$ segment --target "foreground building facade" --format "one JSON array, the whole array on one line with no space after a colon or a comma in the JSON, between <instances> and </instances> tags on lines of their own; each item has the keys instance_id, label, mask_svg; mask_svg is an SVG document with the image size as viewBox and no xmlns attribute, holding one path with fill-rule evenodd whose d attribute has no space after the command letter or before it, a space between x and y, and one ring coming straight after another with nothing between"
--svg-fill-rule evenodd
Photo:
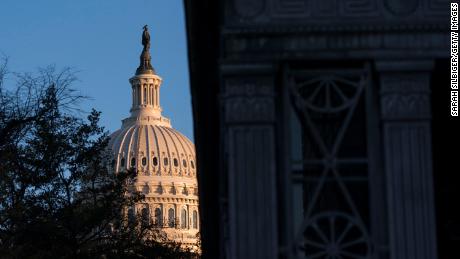
<instances>
[{"instance_id":1,"label":"foreground building facade","mask_svg":"<svg viewBox=\"0 0 460 259\"><path fill-rule=\"evenodd\" d=\"M441 0L378 1L374 0L313 1L305 0L261 0L191 1L185 0L187 25L192 98L194 112L202 217L206 224L202 231L203 258L344 258L419 259L450 258L460 244L460 219L451 206L455 203L451 199L460 196L456 184L460 180L457 174L441 169L442 165L451 164L456 158L443 148L451 142L444 142L437 136L455 134L450 118L449 55L450 2Z\"/></svg>"},{"instance_id":2,"label":"foreground building facade","mask_svg":"<svg viewBox=\"0 0 460 259\"><path fill-rule=\"evenodd\" d=\"M146 26L142 40L144 47L136 73L129 81L132 89L132 97L131 116L123 120L121 128L112 134L109 145L113 152L115 172L133 168L138 172L136 182L132 183L134 188L145 195L145 202L127 210L128 218L138 215L150 220L167 234L168 238L186 246L196 245L199 231L198 190L196 175L195 148L193 143L186 137L172 127L169 119L162 116L160 102L160 90L162 78L157 75L151 64L151 59L149 51L150 39Z\"/></svg>"}]
</instances>

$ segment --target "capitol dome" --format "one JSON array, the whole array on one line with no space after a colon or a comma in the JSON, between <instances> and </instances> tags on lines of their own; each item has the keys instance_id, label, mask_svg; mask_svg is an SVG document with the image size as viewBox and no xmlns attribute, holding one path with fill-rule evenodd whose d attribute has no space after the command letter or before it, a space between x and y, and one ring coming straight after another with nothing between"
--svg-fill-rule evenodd
<instances>
[{"instance_id":1,"label":"capitol dome","mask_svg":"<svg viewBox=\"0 0 460 259\"><path fill-rule=\"evenodd\" d=\"M160 88L162 81L151 65L149 49L150 45L148 32L145 27L142 41L144 46L140 59L140 64L134 77L130 78L132 97L131 116L123 120L121 128L113 133L110 137L109 146L113 154L113 165L116 173L133 167L137 172L136 182L132 186L145 195L145 199L142 204L138 204L133 208L128 208L128 216L138 214L148 217L154 224L165 232L169 239L187 245L193 245L197 243L197 234L199 230L198 195L196 174L195 149L194 144L186 137L171 126L170 120L162 116L160 102Z\"/></svg>"},{"instance_id":2,"label":"capitol dome","mask_svg":"<svg viewBox=\"0 0 460 259\"><path fill-rule=\"evenodd\" d=\"M192 142L179 132L171 127L152 124L144 124L136 123L130 126L124 127L111 135L111 139L110 146L116 156L114 165L117 171L133 167L137 168L140 176L150 176L149 179L156 179L160 181L164 176L176 176L185 178L181 180L190 185L196 184L195 173L195 149Z\"/></svg>"}]
</instances>

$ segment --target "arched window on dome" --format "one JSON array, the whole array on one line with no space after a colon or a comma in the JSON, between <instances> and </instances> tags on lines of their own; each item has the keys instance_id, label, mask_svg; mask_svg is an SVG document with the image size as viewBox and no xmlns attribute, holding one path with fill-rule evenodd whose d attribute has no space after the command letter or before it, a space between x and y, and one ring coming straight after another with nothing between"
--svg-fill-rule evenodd
<instances>
[{"instance_id":1,"label":"arched window on dome","mask_svg":"<svg viewBox=\"0 0 460 259\"><path fill-rule=\"evenodd\" d=\"M187 211L184 209L182 209L181 214L181 228L187 228Z\"/></svg>"},{"instance_id":2,"label":"arched window on dome","mask_svg":"<svg viewBox=\"0 0 460 259\"><path fill-rule=\"evenodd\" d=\"M183 159L183 166L186 167L187 167L187 163L185 159Z\"/></svg>"},{"instance_id":3,"label":"arched window on dome","mask_svg":"<svg viewBox=\"0 0 460 259\"><path fill-rule=\"evenodd\" d=\"M171 227L175 227L175 215L173 207L172 209L171 207L168 211L168 226Z\"/></svg>"},{"instance_id":4,"label":"arched window on dome","mask_svg":"<svg viewBox=\"0 0 460 259\"><path fill-rule=\"evenodd\" d=\"M193 228L196 229L198 228L198 214L196 210L194 210L193 213L192 220Z\"/></svg>"},{"instance_id":5,"label":"arched window on dome","mask_svg":"<svg viewBox=\"0 0 460 259\"><path fill-rule=\"evenodd\" d=\"M161 210L160 208L156 208L155 211L155 225L160 226L162 226L162 215Z\"/></svg>"},{"instance_id":6,"label":"arched window on dome","mask_svg":"<svg viewBox=\"0 0 460 259\"><path fill-rule=\"evenodd\" d=\"M143 100L143 104L147 104L147 90L146 85L144 85L144 89Z\"/></svg>"},{"instance_id":7,"label":"arched window on dome","mask_svg":"<svg viewBox=\"0 0 460 259\"><path fill-rule=\"evenodd\" d=\"M194 161L192 160L190 161L191 165L191 168L194 169L195 168Z\"/></svg>"},{"instance_id":8,"label":"arched window on dome","mask_svg":"<svg viewBox=\"0 0 460 259\"><path fill-rule=\"evenodd\" d=\"M145 166L146 166L147 162L147 161L146 157L143 157L142 160L142 165Z\"/></svg>"},{"instance_id":9,"label":"arched window on dome","mask_svg":"<svg viewBox=\"0 0 460 259\"><path fill-rule=\"evenodd\" d=\"M120 161L120 166L123 167L125 166L125 158L122 158Z\"/></svg>"},{"instance_id":10,"label":"arched window on dome","mask_svg":"<svg viewBox=\"0 0 460 259\"><path fill-rule=\"evenodd\" d=\"M178 165L178 161L175 157L173 161L175 167L179 166Z\"/></svg>"},{"instance_id":11,"label":"arched window on dome","mask_svg":"<svg viewBox=\"0 0 460 259\"><path fill-rule=\"evenodd\" d=\"M143 207L145 208L142 208L141 212L142 220L142 224L145 226L149 224L149 211L148 207Z\"/></svg>"},{"instance_id":12,"label":"arched window on dome","mask_svg":"<svg viewBox=\"0 0 460 259\"><path fill-rule=\"evenodd\" d=\"M154 166L157 166L158 164L158 158L157 157L153 157L152 162Z\"/></svg>"},{"instance_id":13,"label":"arched window on dome","mask_svg":"<svg viewBox=\"0 0 460 259\"><path fill-rule=\"evenodd\" d=\"M163 163L164 161L164 165L167 166L168 166L168 159L169 158L165 157Z\"/></svg>"},{"instance_id":14,"label":"arched window on dome","mask_svg":"<svg viewBox=\"0 0 460 259\"><path fill-rule=\"evenodd\" d=\"M130 163L131 167L135 167L136 161L137 160L133 157L132 159L131 157L131 165Z\"/></svg>"}]
</instances>

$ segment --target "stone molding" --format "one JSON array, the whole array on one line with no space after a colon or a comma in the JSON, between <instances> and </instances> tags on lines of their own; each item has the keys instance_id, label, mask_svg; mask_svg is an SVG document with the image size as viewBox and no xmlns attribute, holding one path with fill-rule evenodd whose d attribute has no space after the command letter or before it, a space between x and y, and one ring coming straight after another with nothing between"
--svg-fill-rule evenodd
<instances>
[{"instance_id":1,"label":"stone molding","mask_svg":"<svg viewBox=\"0 0 460 259\"><path fill-rule=\"evenodd\" d=\"M381 100L381 114L383 120L401 120L430 119L431 117L430 90L429 91L430 75L428 71L433 67L433 62L421 61L407 61L403 62L389 61L378 61L376 66L379 73L381 87L380 92Z\"/></svg>"},{"instance_id":2,"label":"stone molding","mask_svg":"<svg viewBox=\"0 0 460 259\"><path fill-rule=\"evenodd\" d=\"M272 79L268 77L246 77L230 77L225 79L224 87L226 92L221 96L224 109L224 117L226 123L251 122L273 122L275 118L274 96Z\"/></svg>"},{"instance_id":3,"label":"stone molding","mask_svg":"<svg viewBox=\"0 0 460 259\"><path fill-rule=\"evenodd\" d=\"M286 22L303 24L308 23L313 27L319 24L329 24L332 26L347 24L354 26L360 24L371 24L378 27L381 20L388 22L399 23L408 23L408 18L410 18L409 22L424 23L432 23L441 26L445 20L448 22L449 2L445 0L407 0L403 1L395 0L340 0L336 1L332 0L317 1L307 0L232 0L234 1L226 1L230 8L226 8L225 19L225 24L237 26L240 25L246 26L251 25L266 25L275 22Z\"/></svg>"}]
</instances>

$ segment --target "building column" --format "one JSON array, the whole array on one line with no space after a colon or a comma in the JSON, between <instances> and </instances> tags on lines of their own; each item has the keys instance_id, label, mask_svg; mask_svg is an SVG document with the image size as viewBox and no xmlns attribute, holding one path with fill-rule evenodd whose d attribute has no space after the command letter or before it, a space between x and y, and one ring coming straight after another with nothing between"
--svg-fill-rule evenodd
<instances>
[{"instance_id":1,"label":"building column","mask_svg":"<svg viewBox=\"0 0 460 259\"><path fill-rule=\"evenodd\" d=\"M155 94L154 85L155 84L151 84L151 89L150 87L151 93L151 97L150 95L151 101L152 108L155 104L154 95Z\"/></svg>"},{"instance_id":2,"label":"building column","mask_svg":"<svg viewBox=\"0 0 460 259\"><path fill-rule=\"evenodd\" d=\"M145 104L144 99L144 94L145 84L141 83L140 88L140 95L141 93L140 98L140 104L143 105Z\"/></svg>"},{"instance_id":3,"label":"building column","mask_svg":"<svg viewBox=\"0 0 460 259\"><path fill-rule=\"evenodd\" d=\"M160 106L160 90L159 92L160 85L157 85L156 88L155 93L156 91L156 100L155 104L156 102L156 107L159 108Z\"/></svg>"},{"instance_id":4,"label":"building column","mask_svg":"<svg viewBox=\"0 0 460 259\"><path fill-rule=\"evenodd\" d=\"M136 109L141 103L141 86L139 83L136 87L136 94L137 92L136 98L137 100L136 105Z\"/></svg>"},{"instance_id":5,"label":"building column","mask_svg":"<svg viewBox=\"0 0 460 259\"><path fill-rule=\"evenodd\" d=\"M223 216L221 220L224 236L222 241L226 250L226 257L230 259L243 258L278 258L277 249L277 219L275 153L275 101L273 72L271 66L259 64L255 65L222 65L223 81L222 97L221 101L223 124L224 156L222 160L227 179L222 184L225 191L221 194Z\"/></svg>"},{"instance_id":6,"label":"building column","mask_svg":"<svg viewBox=\"0 0 460 259\"><path fill-rule=\"evenodd\" d=\"M150 90L150 84L146 84L145 86L146 90L146 103L144 104L148 105L146 106L151 105Z\"/></svg>"},{"instance_id":7,"label":"building column","mask_svg":"<svg viewBox=\"0 0 460 259\"><path fill-rule=\"evenodd\" d=\"M384 168L387 189L390 251L392 259L435 259L437 255L436 246L435 215L432 166L431 139L430 74L433 67L433 61L377 61L376 66L380 80L380 102L383 134Z\"/></svg>"},{"instance_id":8,"label":"building column","mask_svg":"<svg viewBox=\"0 0 460 259\"><path fill-rule=\"evenodd\" d=\"M131 109L133 109L135 106L135 89L136 88L132 87L132 105Z\"/></svg>"}]
</instances>

